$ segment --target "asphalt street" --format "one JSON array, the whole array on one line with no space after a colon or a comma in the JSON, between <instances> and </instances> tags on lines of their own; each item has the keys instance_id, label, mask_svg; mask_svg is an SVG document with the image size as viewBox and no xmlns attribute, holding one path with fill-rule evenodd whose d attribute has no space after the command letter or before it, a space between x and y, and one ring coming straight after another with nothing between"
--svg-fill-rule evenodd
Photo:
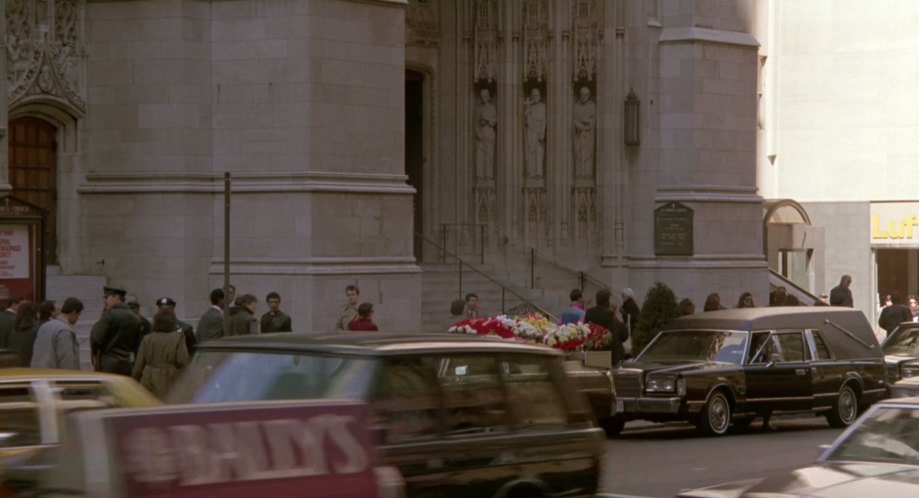
<instances>
[{"instance_id":1,"label":"asphalt street","mask_svg":"<svg viewBox=\"0 0 919 498\"><path fill-rule=\"evenodd\" d=\"M737 430L732 428L730 433L722 437L703 437L698 435L693 426L686 424L653 424L641 422L630 422L619 438L608 440L601 491L604 497L672 497L682 489L702 487L729 481L741 480L783 473L809 464L815 460L822 450L821 445L830 444L842 430L829 428L824 418L809 417L794 419L773 419L774 430L764 432L758 419L749 429Z\"/></svg>"}]
</instances>

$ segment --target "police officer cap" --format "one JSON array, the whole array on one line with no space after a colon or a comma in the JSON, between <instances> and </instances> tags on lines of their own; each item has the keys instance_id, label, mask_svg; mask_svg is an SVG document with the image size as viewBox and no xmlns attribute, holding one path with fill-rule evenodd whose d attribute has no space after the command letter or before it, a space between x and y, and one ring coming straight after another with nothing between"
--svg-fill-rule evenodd
<instances>
[{"instance_id":1,"label":"police officer cap","mask_svg":"<svg viewBox=\"0 0 919 498\"><path fill-rule=\"evenodd\" d=\"M113 295L117 295L123 298L125 297L127 293L125 289L119 286L104 286L104 296Z\"/></svg>"},{"instance_id":2,"label":"police officer cap","mask_svg":"<svg viewBox=\"0 0 919 498\"><path fill-rule=\"evenodd\" d=\"M174 307L176 306L176 302L172 299L168 297L162 297L162 298L157 299L156 304L158 308L169 307Z\"/></svg>"}]
</instances>

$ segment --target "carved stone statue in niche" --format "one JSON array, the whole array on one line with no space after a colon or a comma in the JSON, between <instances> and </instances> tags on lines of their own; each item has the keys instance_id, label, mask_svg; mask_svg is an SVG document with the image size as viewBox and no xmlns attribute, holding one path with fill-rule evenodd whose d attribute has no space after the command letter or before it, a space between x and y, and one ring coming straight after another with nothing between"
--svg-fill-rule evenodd
<instances>
[{"instance_id":1,"label":"carved stone statue in niche","mask_svg":"<svg viewBox=\"0 0 919 498\"><path fill-rule=\"evenodd\" d=\"M537 88L533 88L530 93L530 97L525 100L524 120L525 130L525 149L524 154L526 175L530 178L542 178L544 168L546 132L546 105L541 102L541 91Z\"/></svg>"},{"instance_id":2,"label":"carved stone statue in niche","mask_svg":"<svg viewBox=\"0 0 919 498\"><path fill-rule=\"evenodd\" d=\"M476 154L475 159L476 163L476 177L480 179L493 179L494 173L497 115L495 106L491 101L490 89L484 88L480 90L480 102L476 110L475 121Z\"/></svg>"},{"instance_id":3,"label":"carved stone statue in niche","mask_svg":"<svg viewBox=\"0 0 919 498\"><path fill-rule=\"evenodd\" d=\"M582 86L579 91L578 98L574 106L573 115L575 173L576 177L593 178L593 168L595 153L596 104L591 100L591 92L588 86Z\"/></svg>"}]
</instances>

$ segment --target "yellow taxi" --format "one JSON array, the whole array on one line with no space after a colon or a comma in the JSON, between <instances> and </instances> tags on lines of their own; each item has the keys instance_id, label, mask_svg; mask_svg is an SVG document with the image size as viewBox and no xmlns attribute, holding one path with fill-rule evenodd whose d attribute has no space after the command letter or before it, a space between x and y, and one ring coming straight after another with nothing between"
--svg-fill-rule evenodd
<instances>
[{"instance_id":1,"label":"yellow taxi","mask_svg":"<svg viewBox=\"0 0 919 498\"><path fill-rule=\"evenodd\" d=\"M68 413L79 410L124 407L147 407L161 405L160 401L134 380L125 376L85 371L21 368L0 368L0 481L4 481L4 470L10 471L14 461L33 457L43 449L55 447L61 440L65 417ZM3 496L3 487L0 483L0 496Z\"/></svg>"}]
</instances>

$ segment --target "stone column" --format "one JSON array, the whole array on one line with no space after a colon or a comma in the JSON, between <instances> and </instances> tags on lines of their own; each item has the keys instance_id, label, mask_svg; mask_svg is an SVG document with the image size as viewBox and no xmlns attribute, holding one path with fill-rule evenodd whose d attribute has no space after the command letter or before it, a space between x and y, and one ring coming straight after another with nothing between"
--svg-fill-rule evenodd
<instances>
[{"instance_id":1,"label":"stone column","mask_svg":"<svg viewBox=\"0 0 919 498\"><path fill-rule=\"evenodd\" d=\"M3 54L0 58L0 97L0 131L0 197L8 194L12 188L9 181L8 144L7 134L8 118L8 87L7 58L6 54L7 46L5 41L7 37L7 31L6 10L7 0L0 0L0 32L2 35L0 46L3 46Z\"/></svg>"},{"instance_id":2,"label":"stone column","mask_svg":"<svg viewBox=\"0 0 919 498\"><path fill-rule=\"evenodd\" d=\"M757 42L752 35L752 9L749 2L716 3L696 0L662 3L657 69L660 88L659 96L639 93L644 119L653 99L660 115L655 122L642 129L642 149L659 142L659 160L655 171L641 178L653 181L654 195L633 198L634 228L631 232L630 285L645 289L658 279L671 286L678 297L689 297L699 304L709 292L719 292L724 303L731 303L743 291L753 291L757 302L764 302L768 291L768 271L762 248L762 198L756 193L756 145ZM653 210L667 202L681 203L694 210L694 245L692 254L680 256L655 256ZM641 29L636 18L633 27Z\"/></svg>"},{"instance_id":3,"label":"stone column","mask_svg":"<svg viewBox=\"0 0 919 498\"><path fill-rule=\"evenodd\" d=\"M555 248L566 245L569 237L570 199L573 166L572 153L572 102L570 52L571 22L570 16L571 2L554 0L550 4L550 22L551 36L549 50L548 92L549 122L554 124L548 131L547 143L552 145L547 149L547 164L553 167L547 171L547 226L548 244Z\"/></svg>"},{"instance_id":4,"label":"stone column","mask_svg":"<svg viewBox=\"0 0 919 498\"><path fill-rule=\"evenodd\" d=\"M498 75L498 106L497 171L496 178L498 195L495 203L498 215L497 226L500 233L512 238L514 234L520 233L523 221L521 208L523 204L522 191L523 166L522 145L522 107L520 63L521 51L521 23L518 2L499 2Z\"/></svg>"}]
</instances>

